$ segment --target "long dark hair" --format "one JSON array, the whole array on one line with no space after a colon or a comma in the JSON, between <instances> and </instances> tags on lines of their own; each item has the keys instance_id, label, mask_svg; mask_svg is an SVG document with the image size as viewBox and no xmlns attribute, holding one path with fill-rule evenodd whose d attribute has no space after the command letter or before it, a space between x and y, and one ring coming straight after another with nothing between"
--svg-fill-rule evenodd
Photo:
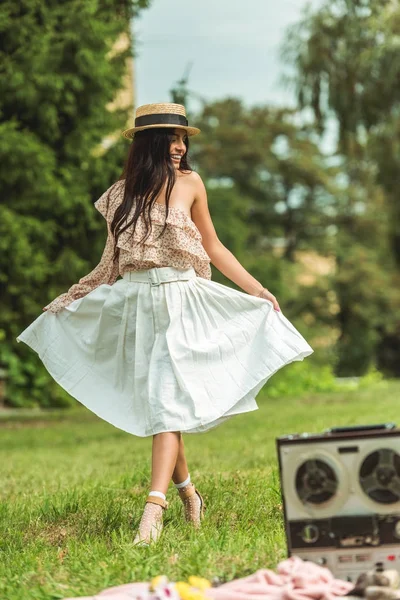
<instances>
[{"instance_id":1,"label":"long dark hair","mask_svg":"<svg viewBox=\"0 0 400 600\"><path fill-rule=\"evenodd\" d=\"M119 180L125 179L124 195L123 200L116 210L111 225L111 231L114 237L115 248L113 260L117 258L119 251L117 244L119 235L133 225L132 237L135 231L138 218L142 212L147 231L140 242L145 241L152 229L152 224L150 214L153 206L166 181L166 203L167 217L169 213L169 199L176 180L175 169L170 154L170 146L175 128L171 128L153 128L136 132L128 153L124 168ZM184 139L186 150L180 161L179 171L192 171L188 161L189 140L187 135ZM135 203L135 209L132 219L124 225L123 224ZM160 236L165 232L166 222ZM147 221L145 209L147 206Z\"/></svg>"}]
</instances>

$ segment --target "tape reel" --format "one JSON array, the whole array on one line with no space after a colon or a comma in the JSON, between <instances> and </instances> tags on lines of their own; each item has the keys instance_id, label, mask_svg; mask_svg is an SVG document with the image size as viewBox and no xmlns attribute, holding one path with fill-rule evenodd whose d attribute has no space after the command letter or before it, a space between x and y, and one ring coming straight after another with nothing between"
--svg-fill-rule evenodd
<instances>
[{"instance_id":1,"label":"tape reel","mask_svg":"<svg viewBox=\"0 0 400 600\"><path fill-rule=\"evenodd\" d=\"M287 462L286 483L285 487L287 491L290 508L291 518L324 518L337 513L343 505L350 494L348 476L345 468L332 452L310 448L308 452L298 453L291 456L291 460Z\"/></svg>"},{"instance_id":2,"label":"tape reel","mask_svg":"<svg viewBox=\"0 0 400 600\"><path fill-rule=\"evenodd\" d=\"M337 474L335 470L326 460L315 458L309 458L302 463L297 469L295 483L296 492L300 500L304 504L310 504L318 506L327 502L333 498L337 494L339 482Z\"/></svg>"},{"instance_id":3,"label":"tape reel","mask_svg":"<svg viewBox=\"0 0 400 600\"><path fill-rule=\"evenodd\" d=\"M363 492L369 499L375 503L383 505L392 505L400 501L400 454L393 449L385 447L373 450L364 457L360 465L359 474L359 484Z\"/></svg>"}]
</instances>

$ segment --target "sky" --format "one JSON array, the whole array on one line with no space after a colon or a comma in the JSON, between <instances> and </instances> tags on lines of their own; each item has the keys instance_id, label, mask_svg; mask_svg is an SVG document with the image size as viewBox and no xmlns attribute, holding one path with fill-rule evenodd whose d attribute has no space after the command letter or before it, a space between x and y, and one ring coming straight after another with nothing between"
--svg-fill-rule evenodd
<instances>
[{"instance_id":1,"label":"sky","mask_svg":"<svg viewBox=\"0 0 400 600\"><path fill-rule=\"evenodd\" d=\"M133 24L136 39L135 82L136 105L157 102L171 102L170 89L189 68L189 88L193 93L189 109L196 111L200 105L198 98L214 100L229 96L241 98L246 105L266 104L294 105L293 92L283 87L280 78L284 68L279 58L279 51L286 27L300 19L302 9L307 3L316 8L322 4L321 0L186 0L153 0L150 8L143 11Z\"/></svg>"}]
</instances>

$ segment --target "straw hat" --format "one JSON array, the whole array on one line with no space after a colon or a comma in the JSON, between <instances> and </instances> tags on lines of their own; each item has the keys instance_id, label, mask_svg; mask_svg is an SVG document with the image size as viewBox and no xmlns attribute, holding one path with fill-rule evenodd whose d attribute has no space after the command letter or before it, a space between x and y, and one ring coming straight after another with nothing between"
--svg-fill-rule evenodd
<instances>
[{"instance_id":1,"label":"straw hat","mask_svg":"<svg viewBox=\"0 0 400 600\"><path fill-rule=\"evenodd\" d=\"M135 126L122 132L123 136L129 139L133 138L135 132L147 129L162 127L163 128L170 127L174 128L185 129L189 137L200 133L200 129L188 126L188 121L186 117L186 111L184 105L173 103L158 103L156 104L148 104L137 107L135 121Z\"/></svg>"}]
</instances>

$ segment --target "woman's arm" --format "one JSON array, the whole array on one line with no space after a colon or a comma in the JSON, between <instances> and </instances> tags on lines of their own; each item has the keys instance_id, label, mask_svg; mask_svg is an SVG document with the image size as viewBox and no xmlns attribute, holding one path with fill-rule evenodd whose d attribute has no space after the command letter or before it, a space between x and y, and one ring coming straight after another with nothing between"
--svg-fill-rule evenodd
<instances>
[{"instance_id":1,"label":"woman's arm","mask_svg":"<svg viewBox=\"0 0 400 600\"><path fill-rule=\"evenodd\" d=\"M107 284L112 285L116 280L119 274L119 268L118 259L113 263L114 244L113 237L110 230L110 224L107 222L108 235L103 253L99 263L90 273L80 279L79 282L71 286L68 292L64 293L57 297L42 309L49 310L54 313L58 312L73 301L82 297L102 284Z\"/></svg>"},{"instance_id":2,"label":"woman's arm","mask_svg":"<svg viewBox=\"0 0 400 600\"><path fill-rule=\"evenodd\" d=\"M56 298L42 309L49 310L54 313L58 312L73 301L86 295L97 287L102 284L107 284L112 285L118 277L119 273L119 267L118 258L114 263L112 259L114 252L114 238L111 232L111 223L116 209L122 199L124 188L124 180L119 180L109 187L93 205L102 215L105 219L107 224L107 238L104 250L99 263L90 273L83 277L66 292Z\"/></svg>"},{"instance_id":3,"label":"woman's arm","mask_svg":"<svg viewBox=\"0 0 400 600\"><path fill-rule=\"evenodd\" d=\"M202 243L213 265L224 275L249 294L257 296L264 290L261 297L269 300L273 303L276 310L279 310L279 305L274 295L266 288L245 269L236 258L222 243L219 239L216 232L209 212L206 189L201 178L197 173L193 172L196 193L194 202L191 210L192 218L200 232L202 236Z\"/></svg>"}]
</instances>

